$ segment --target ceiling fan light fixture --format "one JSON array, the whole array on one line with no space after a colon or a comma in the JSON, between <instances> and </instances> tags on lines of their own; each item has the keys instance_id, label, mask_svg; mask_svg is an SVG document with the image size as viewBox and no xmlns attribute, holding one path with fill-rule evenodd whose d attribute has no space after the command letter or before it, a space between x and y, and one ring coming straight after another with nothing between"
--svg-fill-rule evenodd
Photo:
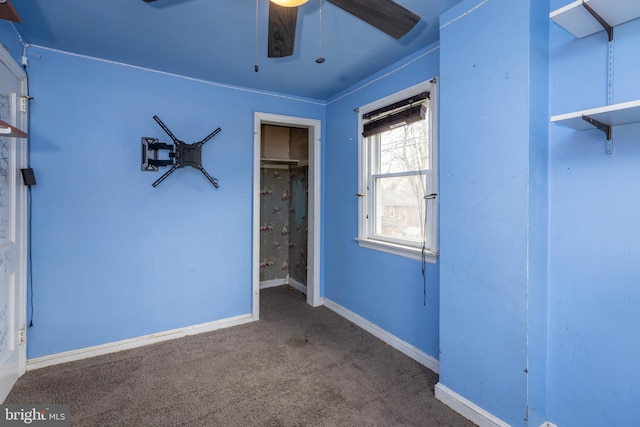
<instances>
[{"instance_id":1,"label":"ceiling fan light fixture","mask_svg":"<svg viewBox=\"0 0 640 427\"><path fill-rule=\"evenodd\" d=\"M296 7L301 5L307 2L309 0L271 0L271 2L284 7Z\"/></svg>"}]
</instances>

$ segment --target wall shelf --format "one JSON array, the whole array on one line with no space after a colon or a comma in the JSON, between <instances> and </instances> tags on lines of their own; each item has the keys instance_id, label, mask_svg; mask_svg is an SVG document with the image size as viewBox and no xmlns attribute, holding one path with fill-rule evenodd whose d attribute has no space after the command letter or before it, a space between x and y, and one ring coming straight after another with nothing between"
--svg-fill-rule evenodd
<instances>
[{"instance_id":1,"label":"wall shelf","mask_svg":"<svg viewBox=\"0 0 640 427\"><path fill-rule=\"evenodd\" d=\"M640 17L640 0L577 0L550 13L550 18L578 38L582 38L606 30L609 39L608 72L608 101L606 106L559 115L550 117L552 122L579 130L596 128L604 132L606 136L606 150L608 154L613 154L612 129L615 126L634 123L640 123L640 100L631 101L617 104L612 104L613 72L613 35L615 26L636 19Z\"/></svg>"},{"instance_id":2,"label":"wall shelf","mask_svg":"<svg viewBox=\"0 0 640 427\"><path fill-rule=\"evenodd\" d=\"M640 100L637 100L628 102L590 109L552 116L550 121L579 130L592 129L592 125L582 117L584 116L592 118L608 125L613 126L635 123L640 123Z\"/></svg>"},{"instance_id":3,"label":"wall shelf","mask_svg":"<svg viewBox=\"0 0 640 427\"><path fill-rule=\"evenodd\" d=\"M26 138L29 136L25 132L1 120L0 121L0 137L9 137Z\"/></svg>"},{"instance_id":4,"label":"wall shelf","mask_svg":"<svg viewBox=\"0 0 640 427\"><path fill-rule=\"evenodd\" d=\"M0 19L2 19L14 22L21 23L21 19L12 4L10 0L7 0L0 3Z\"/></svg>"},{"instance_id":5,"label":"wall shelf","mask_svg":"<svg viewBox=\"0 0 640 427\"><path fill-rule=\"evenodd\" d=\"M297 165L301 162L299 160L291 159L270 158L261 158L261 163L278 164Z\"/></svg>"},{"instance_id":6,"label":"wall shelf","mask_svg":"<svg viewBox=\"0 0 640 427\"><path fill-rule=\"evenodd\" d=\"M550 13L550 18L578 38L582 38L604 30L603 26L596 19L584 6L582 0L577 0L564 7L558 9ZM592 9L607 23L612 27L640 17L640 1L636 0L586 0L585 3Z\"/></svg>"},{"instance_id":7,"label":"wall shelf","mask_svg":"<svg viewBox=\"0 0 640 427\"><path fill-rule=\"evenodd\" d=\"M610 155L613 148L611 142L611 133L612 127L622 125L636 123L640 123L640 100L636 100L627 102L601 107L552 116L551 122L578 130L594 129L595 128L602 130L607 136L607 151Z\"/></svg>"},{"instance_id":8,"label":"wall shelf","mask_svg":"<svg viewBox=\"0 0 640 427\"><path fill-rule=\"evenodd\" d=\"M265 168L282 169L288 169L294 167L301 166L300 161L292 159L270 158L261 158L260 161L261 167Z\"/></svg>"}]
</instances>

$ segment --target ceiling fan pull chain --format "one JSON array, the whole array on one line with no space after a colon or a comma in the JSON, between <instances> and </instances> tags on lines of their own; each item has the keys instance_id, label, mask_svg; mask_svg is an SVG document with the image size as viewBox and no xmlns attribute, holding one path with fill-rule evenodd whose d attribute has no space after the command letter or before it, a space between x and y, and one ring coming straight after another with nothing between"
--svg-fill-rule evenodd
<instances>
[{"instance_id":1,"label":"ceiling fan pull chain","mask_svg":"<svg viewBox=\"0 0 640 427\"><path fill-rule=\"evenodd\" d=\"M325 59L322 55L323 51L323 47L322 43L323 39L323 4L322 0L318 0L320 1L319 16L319 44L320 56L316 59L316 63L320 64L324 62L325 62Z\"/></svg>"},{"instance_id":2,"label":"ceiling fan pull chain","mask_svg":"<svg viewBox=\"0 0 640 427\"><path fill-rule=\"evenodd\" d=\"M259 71L258 60L258 54L259 32L259 0L256 0L256 7L255 28L255 61L254 70L256 73Z\"/></svg>"}]
</instances>

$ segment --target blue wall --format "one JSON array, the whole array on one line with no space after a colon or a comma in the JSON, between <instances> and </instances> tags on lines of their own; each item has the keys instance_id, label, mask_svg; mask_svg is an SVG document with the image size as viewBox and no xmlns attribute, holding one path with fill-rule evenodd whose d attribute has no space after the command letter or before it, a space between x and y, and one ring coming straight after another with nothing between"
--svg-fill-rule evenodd
<instances>
[{"instance_id":1,"label":"blue wall","mask_svg":"<svg viewBox=\"0 0 640 427\"><path fill-rule=\"evenodd\" d=\"M549 164L548 160L549 126L549 16L549 1L530 1L529 82L529 167L528 198L529 220L528 224L527 307L527 369L528 425L538 427L548 419L547 399L548 309L548 261L549 193Z\"/></svg>"},{"instance_id":2,"label":"blue wall","mask_svg":"<svg viewBox=\"0 0 640 427\"><path fill-rule=\"evenodd\" d=\"M17 32L9 21L0 20L0 42L3 46L11 55L13 57L17 64L21 64L21 57L23 53L24 49Z\"/></svg>"},{"instance_id":3,"label":"blue wall","mask_svg":"<svg viewBox=\"0 0 640 427\"><path fill-rule=\"evenodd\" d=\"M549 354L548 408L550 419L560 426L636 426L640 417L640 375L638 369L640 310L640 244L640 186L640 124L615 127L613 131L614 154L606 155L604 134L598 130L575 131L553 124L550 128L550 149ZM554 115L607 105L607 38L603 32L578 40L556 24L551 24L550 113ZM615 27L614 48L613 103L640 99L640 82L638 78L640 35L640 19ZM552 0L552 9L567 5L569 0Z\"/></svg>"},{"instance_id":4,"label":"blue wall","mask_svg":"<svg viewBox=\"0 0 640 427\"><path fill-rule=\"evenodd\" d=\"M33 248L34 328L29 330L28 358L61 352L251 313L252 307L252 232L254 111L322 119L325 104L220 86L38 48L30 48L31 116L31 161L38 183L33 188ZM220 190L214 189L201 173L191 168L179 169L155 189L151 185L162 173L141 172L141 136L157 137L169 143L169 139L151 117L156 113L178 137L188 143L200 140L219 125L223 131L203 146L203 166L220 181Z\"/></svg>"},{"instance_id":5,"label":"blue wall","mask_svg":"<svg viewBox=\"0 0 640 427\"><path fill-rule=\"evenodd\" d=\"M511 425L526 425L528 398L528 296L532 289L537 292L536 301L542 300L546 291L546 237L547 219L546 138L548 126L545 30L548 26L548 7L541 1L468 0L441 15L441 45L440 246L441 250L440 301L440 383ZM544 371L532 374L543 379L543 383L535 386L544 407ZM544 362L536 355L537 366L544 370ZM536 259L530 256L530 251L543 251ZM538 332L535 338L544 341L544 336Z\"/></svg>"},{"instance_id":6,"label":"blue wall","mask_svg":"<svg viewBox=\"0 0 640 427\"><path fill-rule=\"evenodd\" d=\"M358 192L358 117L354 109L362 106L438 75L439 50L437 45L433 45L380 72L368 79L336 96L327 103L327 126L325 142L325 164L324 199L325 217L324 296L354 312L433 357L438 359L438 274L438 265L428 265L426 273L427 304L423 304L423 281L420 262L382 252L361 248L354 239L358 236L357 210L358 202L354 194Z\"/></svg>"},{"instance_id":7,"label":"blue wall","mask_svg":"<svg viewBox=\"0 0 640 427\"><path fill-rule=\"evenodd\" d=\"M430 46L323 103L220 86L32 47L29 51L31 94L31 156L38 183L33 189L34 328L29 330L28 354L30 358L249 313L251 309L251 249L253 111L324 119L322 294L440 360L440 383L512 425L538 426L546 419L562 427L634 425L640 416L636 356L640 348L640 288L640 224L639 124L614 128L615 153L606 156L603 135L599 130L575 131L551 124L548 116L606 104L607 44L603 33L578 40L548 20L549 5L544 1L466 0L441 16L441 45ZM357 116L353 109L437 75L440 79L440 262L427 268L427 306L422 305L421 263L357 246ZM217 125L224 130L204 147L204 165L222 184L218 191L193 169L180 170L154 190L150 185L160 174L140 172L140 136L166 137L151 118L156 113L186 142L199 140ZM614 103L640 99L639 65L640 19L615 28ZM22 49L11 26L1 23L0 40L18 61ZM551 0L551 10L566 5L569 0Z\"/></svg>"}]
</instances>

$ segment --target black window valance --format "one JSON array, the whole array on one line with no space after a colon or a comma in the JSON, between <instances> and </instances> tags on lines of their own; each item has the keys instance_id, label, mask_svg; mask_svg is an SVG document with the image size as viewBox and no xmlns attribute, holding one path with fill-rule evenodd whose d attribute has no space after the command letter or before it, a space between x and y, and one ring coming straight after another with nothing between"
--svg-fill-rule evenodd
<instances>
[{"instance_id":1,"label":"black window valance","mask_svg":"<svg viewBox=\"0 0 640 427\"><path fill-rule=\"evenodd\" d=\"M409 124L426 118L426 109L425 102L429 97L429 92L422 92L422 93L366 113L362 115L362 119L367 121L363 127L363 136L366 137L381 133L391 129L395 126L402 123Z\"/></svg>"}]
</instances>

